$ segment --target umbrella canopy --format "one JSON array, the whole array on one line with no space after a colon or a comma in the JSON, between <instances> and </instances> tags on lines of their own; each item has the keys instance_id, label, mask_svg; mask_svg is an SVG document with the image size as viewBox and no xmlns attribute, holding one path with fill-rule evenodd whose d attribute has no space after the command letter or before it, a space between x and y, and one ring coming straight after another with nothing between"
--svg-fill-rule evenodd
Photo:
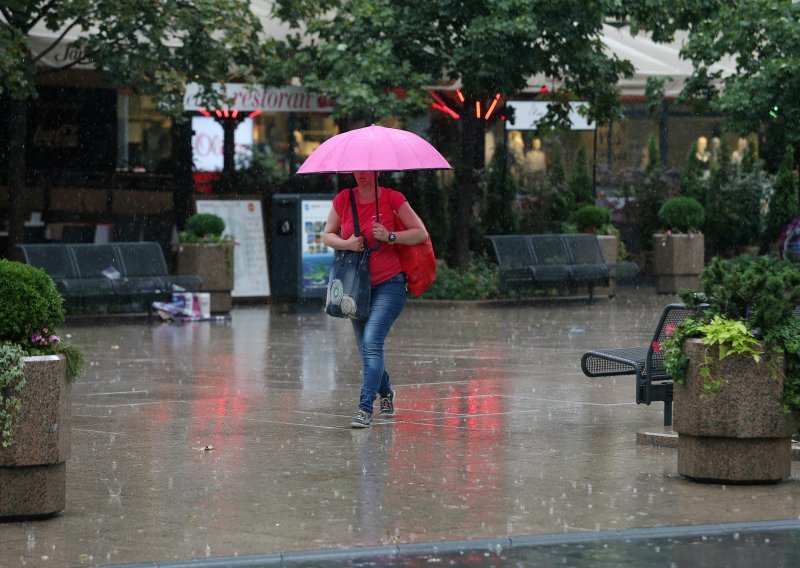
<instances>
[{"instance_id":1,"label":"umbrella canopy","mask_svg":"<svg viewBox=\"0 0 800 568\"><path fill-rule=\"evenodd\" d=\"M358 171L393 171L431 169L451 169L450 165L432 145L417 135L404 130L371 125L371 126L342 133L327 140L314 150L298 170L297 174L328 173L348 173Z\"/></svg>"}]
</instances>

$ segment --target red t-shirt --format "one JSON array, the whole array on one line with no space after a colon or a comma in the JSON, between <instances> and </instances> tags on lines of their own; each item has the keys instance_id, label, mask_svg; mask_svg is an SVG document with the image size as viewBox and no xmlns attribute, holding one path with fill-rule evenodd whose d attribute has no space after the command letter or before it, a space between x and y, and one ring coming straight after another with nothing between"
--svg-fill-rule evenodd
<instances>
[{"instance_id":1,"label":"red t-shirt","mask_svg":"<svg viewBox=\"0 0 800 568\"><path fill-rule=\"evenodd\" d=\"M371 285L376 285L386 281L402 272L401 266L396 247L385 242L380 242L380 247L370 253L369 265ZM391 232L395 232L395 221L393 212L398 210L406 200L403 194L392 189L380 187L379 202L380 223ZM356 187L353 191L356 201L361 235L367 238L367 244L371 250L378 246L378 242L373 236L372 227L376 213L375 201L360 203L358 199L358 191ZM346 240L355 233L349 196L349 190L343 190L336 195L333 201L333 206L340 219L340 237Z\"/></svg>"}]
</instances>

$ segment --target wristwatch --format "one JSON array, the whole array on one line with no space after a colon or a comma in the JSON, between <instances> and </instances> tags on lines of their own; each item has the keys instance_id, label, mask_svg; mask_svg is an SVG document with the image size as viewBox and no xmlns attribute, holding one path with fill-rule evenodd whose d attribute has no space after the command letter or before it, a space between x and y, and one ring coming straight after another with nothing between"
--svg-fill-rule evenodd
<instances>
[{"instance_id":1,"label":"wristwatch","mask_svg":"<svg viewBox=\"0 0 800 568\"><path fill-rule=\"evenodd\" d=\"M391 232L388 234L387 241L389 244L394 244L396 240L396 235L392 232Z\"/></svg>"}]
</instances>

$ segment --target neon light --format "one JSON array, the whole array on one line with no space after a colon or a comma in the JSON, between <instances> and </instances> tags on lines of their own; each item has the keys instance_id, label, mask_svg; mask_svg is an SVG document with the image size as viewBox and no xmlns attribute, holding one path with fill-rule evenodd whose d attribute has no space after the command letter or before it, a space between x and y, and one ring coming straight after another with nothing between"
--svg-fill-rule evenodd
<instances>
[{"instance_id":1,"label":"neon light","mask_svg":"<svg viewBox=\"0 0 800 568\"><path fill-rule=\"evenodd\" d=\"M203 115L207 117L211 117L211 113L205 109L199 109L199 112Z\"/></svg>"},{"instance_id":2,"label":"neon light","mask_svg":"<svg viewBox=\"0 0 800 568\"><path fill-rule=\"evenodd\" d=\"M224 109L223 114L225 118L227 118L229 117L229 113L228 109Z\"/></svg>"},{"instance_id":3,"label":"neon light","mask_svg":"<svg viewBox=\"0 0 800 568\"><path fill-rule=\"evenodd\" d=\"M216 108L215 113L218 116L216 117L222 118L222 113L218 108L217 110Z\"/></svg>"},{"instance_id":4,"label":"neon light","mask_svg":"<svg viewBox=\"0 0 800 568\"><path fill-rule=\"evenodd\" d=\"M476 104L476 118L480 119L481 117L481 106L479 101L476 101L475 106Z\"/></svg>"},{"instance_id":5,"label":"neon light","mask_svg":"<svg viewBox=\"0 0 800 568\"><path fill-rule=\"evenodd\" d=\"M232 113L231 118L235 118L234 119L238 116L238 109L234 109Z\"/></svg>"},{"instance_id":6,"label":"neon light","mask_svg":"<svg viewBox=\"0 0 800 568\"><path fill-rule=\"evenodd\" d=\"M496 107L501 95L498 92L495 96L495 97L485 115L485 120L488 120L490 116L493 112Z\"/></svg>"},{"instance_id":7,"label":"neon light","mask_svg":"<svg viewBox=\"0 0 800 568\"><path fill-rule=\"evenodd\" d=\"M443 113L448 115L454 119L460 119L460 115L445 105L437 103L432 103L431 107Z\"/></svg>"},{"instance_id":8,"label":"neon light","mask_svg":"<svg viewBox=\"0 0 800 568\"><path fill-rule=\"evenodd\" d=\"M435 92L431 91L430 93L432 97L436 100L437 103L443 106L447 106L443 99L436 94Z\"/></svg>"},{"instance_id":9,"label":"neon light","mask_svg":"<svg viewBox=\"0 0 800 568\"><path fill-rule=\"evenodd\" d=\"M262 110L258 109L251 112L251 113L247 115L247 118L252 118L261 114Z\"/></svg>"},{"instance_id":10,"label":"neon light","mask_svg":"<svg viewBox=\"0 0 800 568\"><path fill-rule=\"evenodd\" d=\"M461 103L463 103L465 102L465 98L460 89L455 91Z\"/></svg>"}]
</instances>

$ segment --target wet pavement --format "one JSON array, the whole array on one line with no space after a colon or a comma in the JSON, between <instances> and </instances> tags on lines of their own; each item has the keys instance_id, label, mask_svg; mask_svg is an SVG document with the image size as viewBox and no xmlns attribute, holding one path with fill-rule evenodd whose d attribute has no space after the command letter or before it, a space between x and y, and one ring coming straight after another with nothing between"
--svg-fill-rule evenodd
<instances>
[{"instance_id":1,"label":"wet pavement","mask_svg":"<svg viewBox=\"0 0 800 568\"><path fill-rule=\"evenodd\" d=\"M637 430L662 427L662 405L636 406L632 376L589 380L580 372L580 355L588 349L646 344L664 305L676 298L653 293L653 289L620 288L617 299L586 302L539 302L528 304L409 304L387 340L387 362L397 393L395 419L377 419L369 429L355 431L348 426L358 404L360 366L349 322L328 317L316 308L289 309L279 306L236 307L229 322L147 323L143 320L71 321L63 329L87 352L89 367L73 390L73 450L68 465L67 510L44 521L0 524L0 566L71 566L166 563L201 565L373 566L462 565L652 565L657 558L672 566L701 554L733 566L732 559L770 559L769 565L797 565L800 506L800 463L794 462L790 480L767 486L697 485L676 475L676 450L636 444Z\"/></svg>"}]
</instances>

